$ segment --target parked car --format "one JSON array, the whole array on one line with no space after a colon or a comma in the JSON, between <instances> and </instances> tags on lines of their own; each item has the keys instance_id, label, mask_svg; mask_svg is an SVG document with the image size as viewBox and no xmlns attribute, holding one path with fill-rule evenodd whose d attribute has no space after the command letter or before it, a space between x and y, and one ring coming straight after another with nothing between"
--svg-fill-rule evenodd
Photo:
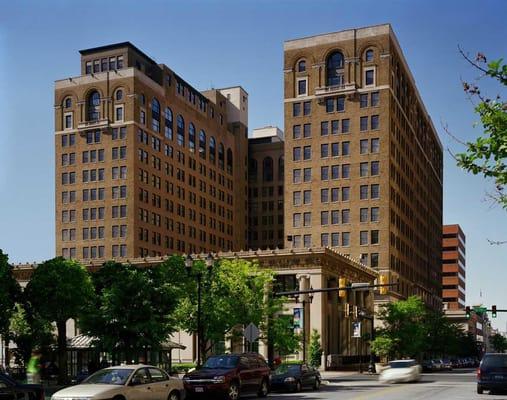
<instances>
[{"instance_id":1,"label":"parked car","mask_svg":"<svg viewBox=\"0 0 507 400\"><path fill-rule=\"evenodd\" d=\"M389 363L388 367L383 370L382 371L379 376L379 381L387 383L413 382L420 381L421 375L422 367L414 360L397 360Z\"/></svg>"},{"instance_id":2,"label":"parked car","mask_svg":"<svg viewBox=\"0 0 507 400\"><path fill-rule=\"evenodd\" d=\"M442 361L438 359L433 359L432 361L435 368L435 371L443 370L444 368Z\"/></svg>"},{"instance_id":3,"label":"parked car","mask_svg":"<svg viewBox=\"0 0 507 400\"><path fill-rule=\"evenodd\" d=\"M477 371L477 393L482 394L484 390L489 390L491 392L507 390L507 354L503 353L485 353Z\"/></svg>"},{"instance_id":4,"label":"parked car","mask_svg":"<svg viewBox=\"0 0 507 400\"><path fill-rule=\"evenodd\" d=\"M233 354L213 356L209 357L202 367L203 368L187 373L183 378L185 388L189 398L199 397L201 396L207 399L211 396L215 395L224 396L230 400L237 400L242 394L251 393L257 394L260 397L267 397L270 387L270 370L266 362L262 356L256 353L244 353L242 354Z\"/></svg>"},{"instance_id":5,"label":"parked car","mask_svg":"<svg viewBox=\"0 0 507 400\"><path fill-rule=\"evenodd\" d=\"M453 369L451 361L448 359L442 359L441 362L444 370L451 370Z\"/></svg>"},{"instance_id":6,"label":"parked car","mask_svg":"<svg viewBox=\"0 0 507 400\"><path fill-rule=\"evenodd\" d=\"M310 387L317 391L320 387L321 381L321 377L318 370L303 363L304 364L282 364L271 374L271 387L274 391L276 389L283 390L300 391L305 387Z\"/></svg>"},{"instance_id":7,"label":"parked car","mask_svg":"<svg viewBox=\"0 0 507 400\"><path fill-rule=\"evenodd\" d=\"M433 372L439 369L441 369L441 364L435 362L435 360L424 360L422 363L422 367L423 371L428 372Z\"/></svg>"},{"instance_id":8,"label":"parked car","mask_svg":"<svg viewBox=\"0 0 507 400\"><path fill-rule=\"evenodd\" d=\"M142 400L146 399L155 400L184 400L185 394L183 383L180 379L171 377L164 371L154 366L146 365L126 365L124 366L116 366L103 369L96 372L90 376L80 384L63 389L55 393L50 400L77 399L86 399L88 400L122 398L132 400Z\"/></svg>"},{"instance_id":9,"label":"parked car","mask_svg":"<svg viewBox=\"0 0 507 400\"><path fill-rule=\"evenodd\" d=\"M18 399L33 400L45 400L44 391L41 385L26 384L22 384L16 381L4 373L0 373L0 399L4 400L14 400Z\"/></svg>"}]
</instances>

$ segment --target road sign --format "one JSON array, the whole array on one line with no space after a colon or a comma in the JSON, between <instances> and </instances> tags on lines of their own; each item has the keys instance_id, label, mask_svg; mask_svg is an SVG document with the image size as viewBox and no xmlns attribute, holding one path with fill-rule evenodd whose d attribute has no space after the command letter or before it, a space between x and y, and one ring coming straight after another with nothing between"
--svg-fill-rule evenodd
<instances>
[{"instance_id":1,"label":"road sign","mask_svg":"<svg viewBox=\"0 0 507 400\"><path fill-rule=\"evenodd\" d=\"M353 322L352 325L352 337L356 338L360 338L361 336L361 322Z\"/></svg>"},{"instance_id":2,"label":"road sign","mask_svg":"<svg viewBox=\"0 0 507 400\"><path fill-rule=\"evenodd\" d=\"M370 289L370 284L366 282L358 282L354 283L351 283L351 289L358 291L369 291Z\"/></svg>"},{"instance_id":3,"label":"road sign","mask_svg":"<svg viewBox=\"0 0 507 400\"><path fill-rule=\"evenodd\" d=\"M244 335L247 341L251 343L256 341L259 337L259 329L255 324L251 323L245 328Z\"/></svg>"},{"instance_id":4,"label":"road sign","mask_svg":"<svg viewBox=\"0 0 507 400\"><path fill-rule=\"evenodd\" d=\"M473 306L473 310L477 313L475 314L479 314L479 315L483 314L487 312L487 307L479 306Z\"/></svg>"}]
</instances>

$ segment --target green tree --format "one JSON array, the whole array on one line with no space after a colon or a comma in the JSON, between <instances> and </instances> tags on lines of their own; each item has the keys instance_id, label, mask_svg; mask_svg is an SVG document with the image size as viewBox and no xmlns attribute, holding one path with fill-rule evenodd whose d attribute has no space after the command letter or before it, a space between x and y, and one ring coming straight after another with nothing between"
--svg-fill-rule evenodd
<instances>
[{"instance_id":1,"label":"green tree","mask_svg":"<svg viewBox=\"0 0 507 400\"><path fill-rule=\"evenodd\" d=\"M9 327L10 319L15 310L15 304L20 294L20 288L12 273L12 268L8 262L8 256L0 248L0 329L0 335L7 345L9 342ZM6 345L6 356L8 350Z\"/></svg>"},{"instance_id":2,"label":"green tree","mask_svg":"<svg viewBox=\"0 0 507 400\"><path fill-rule=\"evenodd\" d=\"M66 324L69 319L77 319L88 306L93 294L93 288L90 277L85 268L76 261L58 257L47 261L37 266L26 288L26 296L29 304L34 313L34 317L55 323L57 330L57 339L59 374L58 381L63 384L67 381Z\"/></svg>"},{"instance_id":3,"label":"green tree","mask_svg":"<svg viewBox=\"0 0 507 400\"><path fill-rule=\"evenodd\" d=\"M499 94L494 98L490 98L483 94L478 85L463 82L463 89L475 104L475 111L479 116L483 131L482 135L472 141L464 143L465 151L456 155L457 164L466 171L476 175L482 175L486 178L495 181L495 194L491 195L494 200L501 204L503 208L507 208L507 196L504 191L507 180L507 102L503 101ZM504 89L507 85L507 66L501 59L488 62L485 56L480 53L473 59L460 50L464 58L485 77L493 79Z\"/></svg>"},{"instance_id":4,"label":"green tree","mask_svg":"<svg viewBox=\"0 0 507 400\"><path fill-rule=\"evenodd\" d=\"M425 354L436 357L453 356L458 356L461 350L462 339L465 334L462 329L456 324L450 322L441 311L428 311L424 321L424 325L426 329Z\"/></svg>"},{"instance_id":5,"label":"green tree","mask_svg":"<svg viewBox=\"0 0 507 400\"><path fill-rule=\"evenodd\" d=\"M500 334L496 333L496 334L492 336L490 340L491 344L496 351L500 353L504 353L507 349L507 341L506 337Z\"/></svg>"},{"instance_id":6,"label":"green tree","mask_svg":"<svg viewBox=\"0 0 507 400\"><path fill-rule=\"evenodd\" d=\"M275 311L274 303L266 300L266 292L274 277L272 271L260 268L254 263L238 259L233 260L221 260L216 262L211 271L207 271L203 262L197 260L193 267L195 271L200 271L203 277L202 306L202 323L204 335L200 338L201 342L202 360L217 345L227 338L234 337L237 333L237 327L247 325L251 322L258 326L262 331L266 331L268 316ZM175 315L180 323L180 328L188 332L197 332L197 283L195 278L187 278L185 287L187 295L183 298L178 307Z\"/></svg>"},{"instance_id":7,"label":"green tree","mask_svg":"<svg viewBox=\"0 0 507 400\"><path fill-rule=\"evenodd\" d=\"M92 276L95 293L94 304L81 320L80 325L84 332L97 339L97 344L101 349L114 353L123 354L127 362L131 362L139 351L147 348L156 349L175 331L176 323L173 317L173 312L183 292L181 281L183 271L181 267L182 257L173 257L154 268L138 268L131 265L112 262L107 262L96 272Z\"/></svg>"},{"instance_id":8,"label":"green tree","mask_svg":"<svg viewBox=\"0 0 507 400\"><path fill-rule=\"evenodd\" d=\"M371 343L371 351L383 359L388 359L394 356L396 346L395 339L389 337L385 334L380 336L376 336L374 340Z\"/></svg>"},{"instance_id":9,"label":"green tree","mask_svg":"<svg viewBox=\"0 0 507 400\"><path fill-rule=\"evenodd\" d=\"M281 356L286 356L290 354L293 354L301 348L301 336L294 333L293 319L292 315L282 315L274 316L272 323L273 325L272 330L273 346L275 351Z\"/></svg>"},{"instance_id":10,"label":"green tree","mask_svg":"<svg viewBox=\"0 0 507 400\"><path fill-rule=\"evenodd\" d=\"M310 336L309 357L309 365L316 367L320 367L321 363L321 359L323 352L321 345L321 339L320 335L316 329L313 329Z\"/></svg>"}]
</instances>

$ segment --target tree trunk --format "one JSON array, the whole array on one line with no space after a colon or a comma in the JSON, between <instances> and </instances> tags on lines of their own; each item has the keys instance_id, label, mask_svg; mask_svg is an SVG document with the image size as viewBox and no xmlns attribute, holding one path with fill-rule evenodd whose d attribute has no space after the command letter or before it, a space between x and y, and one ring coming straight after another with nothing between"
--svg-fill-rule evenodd
<instances>
[{"instance_id":1,"label":"tree trunk","mask_svg":"<svg viewBox=\"0 0 507 400\"><path fill-rule=\"evenodd\" d=\"M56 325L57 325L58 338L57 342L58 354L58 368L59 372L58 377L58 383L62 385L66 383L67 379L67 365L66 336L66 321L57 321Z\"/></svg>"}]
</instances>

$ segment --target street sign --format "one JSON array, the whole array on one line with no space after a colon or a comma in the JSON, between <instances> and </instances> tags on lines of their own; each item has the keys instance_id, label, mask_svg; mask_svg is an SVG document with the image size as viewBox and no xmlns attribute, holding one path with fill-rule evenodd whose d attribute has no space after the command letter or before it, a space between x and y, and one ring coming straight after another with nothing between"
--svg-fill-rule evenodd
<instances>
[{"instance_id":1,"label":"street sign","mask_svg":"<svg viewBox=\"0 0 507 400\"><path fill-rule=\"evenodd\" d=\"M353 322L352 325L352 337L356 338L360 338L361 336L361 322Z\"/></svg>"},{"instance_id":2,"label":"street sign","mask_svg":"<svg viewBox=\"0 0 507 400\"><path fill-rule=\"evenodd\" d=\"M251 323L245 328L244 335L247 341L251 343L256 341L259 337L259 329L255 324Z\"/></svg>"},{"instance_id":3,"label":"street sign","mask_svg":"<svg viewBox=\"0 0 507 400\"><path fill-rule=\"evenodd\" d=\"M358 282L354 283L351 283L351 289L358 291L369 291L370 289L370 284L366 282Z\"/></svg>"},{"instance_id":4,"label":"street sign","mask_svg":"<svg viewBox=\"0 0 507 400\"><path fill-rule=\"evenodd\" d=\"M487 311L487 307L481 306L473 306L473 310L477 313L476 314L482 315L480 314L485 314Z\"/></svg>"}]
</instances>

